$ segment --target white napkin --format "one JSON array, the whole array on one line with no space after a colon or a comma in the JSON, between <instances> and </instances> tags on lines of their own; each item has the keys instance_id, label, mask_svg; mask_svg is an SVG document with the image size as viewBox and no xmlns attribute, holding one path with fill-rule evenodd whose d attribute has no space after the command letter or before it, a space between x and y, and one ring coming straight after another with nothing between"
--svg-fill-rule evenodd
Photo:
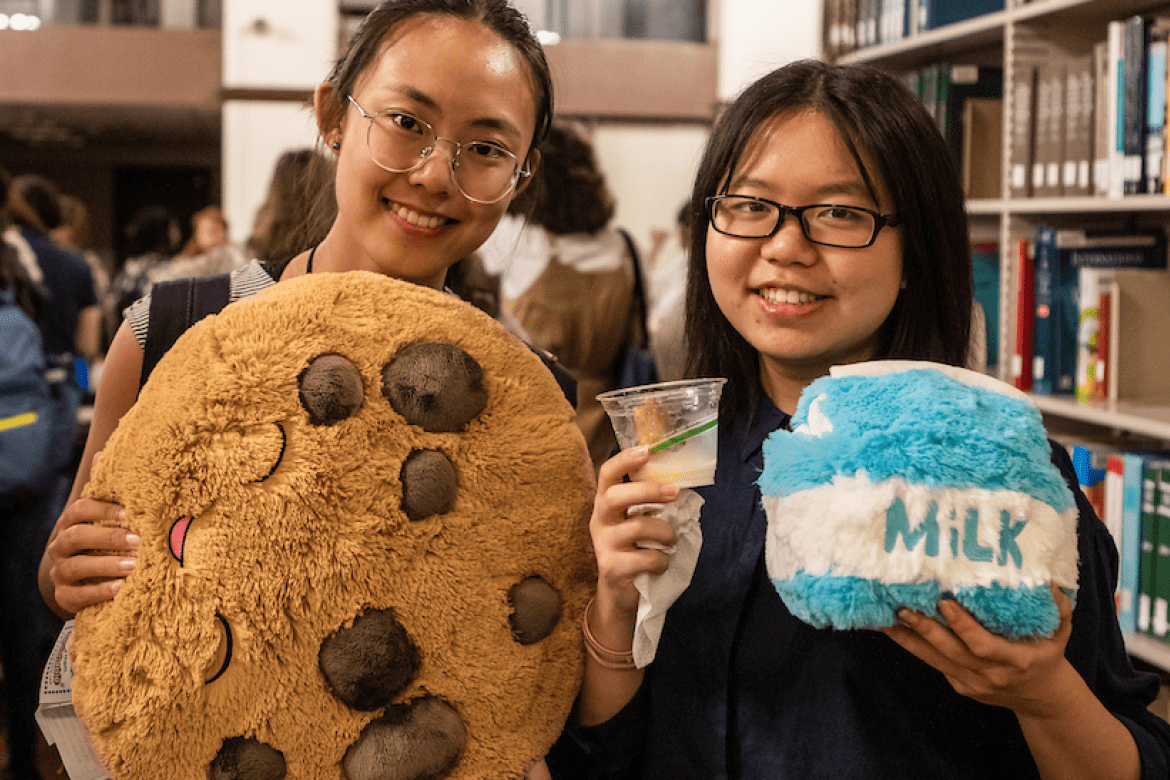
<instances>
[{"instance_id":1,"label":"white napkin","mask_svg":"<svg viewBox=\"0 0 1170 780\"><path fill-rule=\"evenodd\" d=\"M667 610L688 586L693 576L702 542L702 536L699 517L704 500L693 490L683 488L675 501L664 505L654 505L657 515L672 522L677 534L677 541L673 548L665 550L672 558L666 571L656 575L644 573L636 578L634 584L640 595L632 649L635 665L642 669L654 660Z\"/></svg>"}]
</instances>

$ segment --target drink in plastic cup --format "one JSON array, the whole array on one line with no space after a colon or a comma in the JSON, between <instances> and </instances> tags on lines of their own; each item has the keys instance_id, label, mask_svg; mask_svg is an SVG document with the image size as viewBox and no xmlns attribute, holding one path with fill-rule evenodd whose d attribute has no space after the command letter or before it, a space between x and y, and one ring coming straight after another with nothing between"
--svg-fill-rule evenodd
<instances>
[{"instance_id":1,"label":"drink in plastic cup","mask_svg":"<svg viewBox=\"0 0 1170 780\"><path fill-rule=\"evenodd\" d=\"M622 450L643 445L650 445L651 457L647 464L632 475L632 479L671 482L680 487L694 487L713 484L717 457L717 429L719 398L726 378L711 378L666 382L610 391L597 396L611 421Z\"/></svg>"}]
</instances>

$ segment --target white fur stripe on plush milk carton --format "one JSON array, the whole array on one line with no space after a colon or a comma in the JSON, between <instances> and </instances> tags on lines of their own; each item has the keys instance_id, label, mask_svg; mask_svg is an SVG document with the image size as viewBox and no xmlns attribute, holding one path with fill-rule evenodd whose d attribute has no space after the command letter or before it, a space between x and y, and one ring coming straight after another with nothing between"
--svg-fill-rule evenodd
<instances>
[{"instance_id":1,"label":"white fur stripe on plush milk carton","mask_svg":"<svg viewBox=\"0 0 1170 780\"><path fill-rule=\"evenodd\" d=\"M950 593L992 631L1012 637L1052 634L1060 620L1049 588L1053 583L1074 597L1077 584L1077 512L1073 496L1054 464L1038 410L1015 388L981 374L938 364L906 361L881 361L840 368L806 388L792 421L793 431L775 431L764 445L764 472L759 480L768 521L766 561L769 576L792 614L818 627L857 628L893 625L900 605L936 616L939 597Z\"/></svg>"}]
</instances>

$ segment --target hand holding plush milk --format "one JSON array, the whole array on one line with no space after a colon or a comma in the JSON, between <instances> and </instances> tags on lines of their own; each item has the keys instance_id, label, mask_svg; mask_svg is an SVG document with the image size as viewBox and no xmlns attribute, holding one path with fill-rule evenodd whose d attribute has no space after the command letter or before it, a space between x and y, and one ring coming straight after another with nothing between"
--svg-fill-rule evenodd
<instances>
[{"instance_id":1,"label":"hand holding plush milk","mask_svg":"<svg viewBox=\"0 0 1170 780\"><path fill-rule=\"evenodd\" d=\"M1015 388L975 372L925 362L881 361L837 368L805 389L789 431L775 431L764 445L764 472L759 481L769 522L766 553L768 573L790 612L814 626L844 629L888 627L897 623L897 610L904 606L928 616L945 619L937 605L948 592L988 630L1008 638L1052 635L1061 620L1051 589L1053 584L1073 597L1077 586L1076 508L1074 497L1050 459L1050 450L1038 410Z\"/></svg>"}]
</instances>

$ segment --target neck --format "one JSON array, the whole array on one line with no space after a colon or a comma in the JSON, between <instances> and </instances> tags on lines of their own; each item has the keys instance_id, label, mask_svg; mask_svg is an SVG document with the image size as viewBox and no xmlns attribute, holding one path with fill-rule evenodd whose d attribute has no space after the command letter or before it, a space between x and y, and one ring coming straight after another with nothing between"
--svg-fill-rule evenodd
<instances>
[{"instance_id":1,"label":"neck","mask_svg":"<svg viewBox=\"0 0 1170 780\"><path fill-rule=\"evenodd\" d=\"M789 369L782 369L766 359L761 357L760 366L760 380L765 393L781 411L792 416L796 411L800 396L805 388L818 378L827 374L827 370L812 370L803 373Z\"/></svg>"}]
</instances>

